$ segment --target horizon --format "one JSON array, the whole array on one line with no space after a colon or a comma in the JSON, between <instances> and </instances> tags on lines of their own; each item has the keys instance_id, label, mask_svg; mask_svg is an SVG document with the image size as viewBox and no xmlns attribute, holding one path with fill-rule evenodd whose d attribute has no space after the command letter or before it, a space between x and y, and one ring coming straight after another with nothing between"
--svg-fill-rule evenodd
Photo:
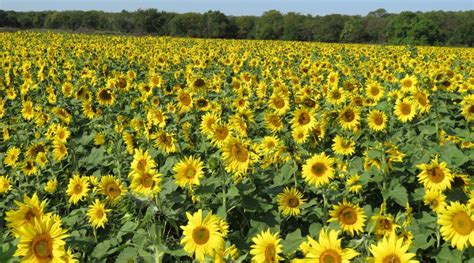
<instances>
[{"instance_id":1,"label":"horizon","mask_svg":"<svg viewBox=\"0 0 474 263\"><path fill-rule=\"evenodd\" d=\"M381 2L377 0L364 0L355 2L351 0L295 0L291 2L284 0L261 0L257 2L250 0L229 0L227 1L205 0L198 1L194 0L142 0L138 1L124 0L115 1L105 0L58 1L42 0L0 0L0 9L8 11L26 12L29 11L89 11L120 12L124 10L132 12L141 9L157 8L160 11L180 13L194 12L199 13L203 13L210 10L215 11L219 11L227 15L234 16L238 16L253 15L258 16L269 10L277 10L283 13L293 12L302 14L319 15L339 14L346 15L366 15L370 12L382 8L389 13L399 13L405 11L420 12L441 11L470 11L474 9L474 1L456 0L451 1L437 0L403 0L395 2Z\"/></svg>"}]
</instances>

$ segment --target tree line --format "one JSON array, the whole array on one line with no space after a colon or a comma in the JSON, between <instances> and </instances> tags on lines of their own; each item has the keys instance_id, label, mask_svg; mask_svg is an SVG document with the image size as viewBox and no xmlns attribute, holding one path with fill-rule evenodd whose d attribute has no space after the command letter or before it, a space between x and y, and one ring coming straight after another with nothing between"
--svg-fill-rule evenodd
<instances>
[{"instance_id":1,"label":"tree line","mask_svg":"<svg viewBox=\"0 0 474 263\"><path fill-rule=\"evenodd\" d=\"M36 28L69 30L82 32L93 31L134 34L146 34L166 36L217 38L256 39L270 39L351 43L376 43L397 44L474 46L474 11L447 12L443 11L421 12L402 12L398 14L388 13L385 9L380 9L370 12L365 16L332 14L323 16L314 16L291 12L284 14L275 10L266 11L260 16L228 16L218 11L209 11L205 13L178 13L159 11L155 9L140 9L132 12L124 11L116 13L97 11L58 11L20 12L0 10L0 27L7 27L23 29L31 29Z\"/></svg>"}]
</instances>

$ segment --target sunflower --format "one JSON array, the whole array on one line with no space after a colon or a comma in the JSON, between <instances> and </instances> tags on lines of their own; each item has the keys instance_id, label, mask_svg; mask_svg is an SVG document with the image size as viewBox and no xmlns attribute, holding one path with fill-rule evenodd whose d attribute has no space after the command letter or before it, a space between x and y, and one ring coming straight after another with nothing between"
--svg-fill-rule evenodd
<instances>
[{"instance_id":1,"label":"sunflower","mask_svg":"<svg viewBox=\"0 0 474 263\"><path fill-rule=\"evenodd\" d=\"M107 197L108 201L112 203L116 203L123 196L126 191L125 187L118 177L117 178L111 175L106 175L101 177L100 185L100 189L99 192Z\"/></svg>"},{"instance_id":2,"label":"sunflower","mask_svg":"<svg viewBox=\"0 0 474 263\"><path fill-rule=\"evenodd\" d=\"M366 216L364 212L360 207L355 204L350 203L345 200L341 201L343 202L336 204L330 212L331 217L327 222L338 221L343 231L350 233L351 236L358 234L364 231L363 228L364 228Z\"/></svg>"},{"instance_id":3,"label":"sunflower","mask_svg":"<svg viewBox=\"0 0 474 263\"><path fill-rule=\"evenodd\" d=\"M207 113L201 117L200 129L201 133L208 137L212 137L214 131L214 127L217 122L218 118L218 117L215 113L209 112Z\"/></svg>"},{"instance_id":4,"label":"sunflower","mask_svg":"<svg viewBox=\"0 0 474 263\"><path fill-rule=\"evenodd\" d=\"M33 119L35 115L34 106L33 102L29 101L23 101L22 103L22 107L21 111L22 115L25 120L29 120Z\"/></svg>"},{"instance_id":5,"label":"sunflower","mask_svg":"<svg viewBox=\"0 0 474 263\"><path fill-rule=\"evenodd\" d=\"M332 230L328 231L325 229L321 229L319 236L319 240L317 241L308 236L307 251L305 258L306 262L319 262L323 263L328 262L333 262L348 263L352 261L350 260L360 254L354 250L350 248L342 248L341 243L342 239L338 239L339 231Z\"/></svg>"},{"instance_id":6,"label":"sunflower","mask_svg":"<svg viewBox=\"0 0 474 263\"><path fill-rule=\"evenodd\" d=\"M363 186L361 184L360 180L360 176L356 174L357 175L353 175L347 178L346 182L346 186L351 193L358 193L362 190Z\"/></svg>"},{"instance_id":7,"label":"sunflower","mask_svg":"<svg viewBox=\"0 0 474 263\"><path fill-rule=\"evenodd\" d=\"M64 250L65 243L64 239L67 237L66 230L61 228L61 222L58 218L51 216L46 216L39 219L34 218L34 224L23 227L19 230L20 238L15 255L21 257L22 261L27 262L63 262L62 258L65 254L65 248Z\"/></svg>"},{"instance_id":8,"label":"sunflower","mask_svg":"<svg viewBox=\"0 0 474 263\"><path fill-rule=\"evenodd\" d=\"M293 115L292 123L292 127L295 128L302 128L306 130L307 131L314 127L315 123L316 125L316 120L313 111L303 107L295 111Z\"/></svg>"},{"instance_id":9,"label":"sunflower","mask_svg":"<svg viewBox=\"0 0 474 263\"><path fill-rule=\"evenodd\" d=\"M431 104L429 98L429 94L425 91L418 89L413 95L413 102L414 100L417 104L417 107L420 113L428 113L431 108Z\"/></svg>"},{"instance_id":10,"label":"sunflower","mask_svg":"<svg viewBox=\"0 0 474 263\"><path fill-rule=\"evenodd\" d=\"M166 131L161 131L156 134L152 135L152 139L154 139L154 146L156 147L165 153L169 154L177 151L176 143L176 139L174 134L165 132Z\"/></svg>"},{"instance_id":11,"label":"sunflower","mask_svg":"<svg viewBox=\"0 0 474 263\"><path fill-rule=\"evenodd\" d=\"M81 177L78 175L74 175L73 178L70 178L67 191L66 192L69 197L70 195L69 202L70 203L77 204L77 203L88 195L89 187L88 177Z\"/></svg>"},{"instance_id":12,"label":"sunflower","mask_svg":"<svg viewBox=\"0 0 474 263\"><path fill-rule=\"evenodd\" d=\"M96 94L96 98L99 104L105 106L111 106L115 101L115 95L112 89L108 87L107 87L99 89Z\"/></svg>"},{"instance_id":13,"label":"sunflower","mask_svg":"<svg viewBox=\"0 0 474 263\"><path fill-rule=\"evenodd\" d=\"M194 158L193 156L188 156L190 157L186 157L174 166L173 170L175 174L175 181L178 186L183 187L191 187L194 185L200 185L200 178L204 176L203 167L203 163L198 156L198 158Z\"/></svg>"},{"instance_id":14,"label":"sunflower","mask_svg":"<svg viewBox=\"0 0 474 263\"><path fill-rule=\"evenodd\" d=\"M90 204L87 214L89 218L89 223L95 228L104 228L104 224L108 222L107 215L108 212L110 212L110 209L105 209L105 204L101 203L99 199L95 199L95 200L91 206Z\"/></svg>"},{"instance_id":15,"label":"sunflower","mask_svg":"<svg viewBox=\"0 0 474 263\"><path fill-rule=\"evenodd\" d=\"M350 155L354 154L355 150L355 143L353 140L344 138L337 134L333 140L332 149L336 154L343 155Z\"/></svg>"},{"instance_id":16,"label":"sunflower","mask_svg":"<svg viewBox=\"0 0 474 263\"><path fill-rule=\"evenodd\" d=\"M22 168L22 172L27 176L36 175L38 172L38 170L36 166L35 165L33 160L26 160L24 163Z\"/></svg>"},{"instance_id":17,"label":"sunflower","mask_svg":"<svg viewBox=\"0 0 474 263\"><path fill-rule=\"evenodd\" d=\"M366 92L367 96L375 101L378 101L383 97L384 93L384 89L378 82L374 81L372 81L367 85Z\"/></svg>"},{"instance_id":18,"label":"sunflower","mask_svg":"<svg viewBox=\"0 0 474 263\"><path fill-rule=\"evenodd\" d=\"M129 175L131 179L130 189L134 192L145 196L152 197L159 193L161 189L160 185L161 179L161 174L157 172L153 169L148 169L141 172L133 172Z\"/></svg>"},{"instance_id":19,"label":"sunflower","mask_svg":"<svg viewBox=\"0 0 474 263\"><path fill-rule=\"evenodd\" d=\"M68 154L68 150L65 144L59 140L54 140L53 143L53 152L52 150L53 159L56 161L60 161L64 159Z\"/></svg>"},{"instance_id":20,"label":"sunflower","mask_svg":"<svg viewBox=\"0 0 474 263\"><path fill-rule=\"evenodd\" d=\"M385 215L379 214L381 215L375 215L370 218L375 222L375 235L380 236L386 237L389 236L394 236L396 235L396 231L400 226L394 222L393 216L389 215Z\"/></svg>"},{"instance_id":21,"label":"sunflower","mask_svg":"<svg viewBox=\"0 0 474 263\"><path fill-rule=\"evenodd\" d=\"M265 136L260 143L260 150L262 153L262 155L270 155L277 151L280 146L281 146L279 138L276 136Z\"/></svg>"},{"instance_id":22,"label":"sunflower","mask_svg":"<svg viewBox=\"0 0 474 263\"><path fill-rule=\"evenodd\" d=\"M132 172L138 172L136 173L147 171L145 170L157 168L156 167L156 163L148 153L148 151L144 151L141 149L135 149L133 160L131 164L131 170L132 170L129 175L130 177Z\"/></svg>"},{"instance_id":23,"label":"sunflower","mask_svg":"<svg viewBox=\"0 0 474 263\"><path fill-rule=\"evenodd\" d=\"M49 180L48 181L45 186L44 189L47 193L54 193L57 189L57 179L55 178L53 178Z\"/></svg>"},{"instance_id":24,"label":"sunflower","mask_svg":"<svg viewBox=\"0 0 474 263\"><path fill-rule=\"evenodd\" d=\"M38 166L42 168L46 165L48 161L47 156L45 152L41 152L39 153L38 153L35 159L35 161L38 165Z\"/></svg>"},{"instance_id":25,"label":"sunflower","mask_svg":"<svg viewBox=\"0 0 474 263\"><path fill-rule=\"evenodd\" d=\"M467 121L471 121L474 120L474 94L470 94L463 97L463 99L460 104L462 108L461 111L461 113L463 116Z\"/></svg>"},{"instance_id":26,"label":"sunflower","mask_svg":"<svg viewBox=\"0 0 474 263\"><path fill-rule=\"evenodd\" d=\"M298 144L302 144L306 143L309 134L307 129L303 127L297 127L292 130L292 136L294 141Z\"/></svg>"},{"instance_id":27,"label":"sunflower","mask_svg":"<svg viewBox=\"0 0 474 263\"><path fill-rule=\"evenodd\" d=\"M394 111L395 116L396 115L397 119L401 121L403 123L410 121L415 117L416 113L416 107L414 103L414 102L409 99L400 99L396 101Z\"/></svg>"},{"instance_id":28,"label":"sunflower","mask_svg":"<svg viewBox=\"0 0 474 263\"><path fill-rule=\"evenodd\" d=\"M189 92L183 89L182 89L178 91L177 96L178 108L179 108L181 113L184 113L192 109L193 105L193 102L192 93Z\"/></svg>"},{"instance_id":29,"label":"sunflower","mask_svg":"<svg viewBox=\"0 0 474 263\"><path fill-rule=\"evenodd\" d=\"M439 213L443 211L446 205L446 197L441 191L437 190L426 190L424 197L424 204L430 206L430 207L434 212Z\"/></svg>"},{"instance_id":30,"label":"sunflower","mask_svg":"<svg viewBox=\"0 0 474 263\"><path fill-rule=\"evenodd\" d=\"M289 100L288 97L282 95L276 94L278 93L273 93L268 102L268 106L274 110L279 116L283 115L289 110L290 106Z\"/></svg>"},{"instance_id":31,"label":"sunflower","mask_svg":"<svg viewBox=\"0 0 474 263\"><path fill-rule=\"evenodd\" d=\"M220 124L216 124L214 127L212 134L208 137L212 140L212 143L217 147L221 147L231 136L231 132L228 126L226 125Z\"/></svg>"},{"instance_id":32,"label":"sunflower","mask_svg":"<svg viewBox=\"0 0 474 263\"><path fill-rule=\"evenodd\" d=\"M212 213L208 213L204 219L202 216L202 210L200 209L191 215L189 212L186 212L188 222L186 226L180 226L183 231L183 237L180 244L184 244L184 250L190 255L194 255L194 258L199 261L204 261L206 256L213 257L218 250L225 245L222 233L219 232L218 217L212 215Z\"/></svg>"},{"instance_id":33,"label":"sunflower","mask_svg":"<svg viewBox=\"0 0 474 263\"><path fill-rule=\"evenodd\" d=\"M326 98L327 101L332 104L337 105L341 104L346 101L347 96L345 91L338 87L335 87L330 90L329 91Z\"/></svg>"},{"instance_id":34,"label":"sunflower","mask_svg":"<svg viewBox=\"0 0 474 263\"><path fill-rule=\"evenodd\" d=\"M453 176L446 163L444 162L439 163L438 158L440 157L436 156L432 159L430 164L422 164L416 166L423 171L417 175L419 182L423 183L424 187L431 190L438 190L443 191L446 189L451 189L451 184L453 180Z\"/></svg>"},{"instance_id":35,"label":"sunflower","mask_svg":"<svg viewBox=\"0 0 474 263\"><path fill-rule=\"evenodd\" d=\"M387 117L385 113L383 111L377 110L376 111L375 109L370 111L367 117L368 121L369 128L375 131L381 131L385 129L387 121Z\"/></svg>"},{"instance_id":36,"label":"sunflower","mask_svg":"<svg viewBox=\"0 0 474 263\"><path fill-rule=\"evenodd\" d=\"M21 152L19 148L17 147L10 147L7 151L4 158L3 162L6 166L15 167L19 158L20 152Z\"/></svg>"},{"instance_id":37,"label":"sunflower","mask_svg":"<svg viewBox=\"0 0 474 263\"><path fill-rule=\"evenodd\" d=\"M282 251L282 246L280 243L281 239L279 237L279 233L271 233L269 229L268 231L263 231L255 237L252 238L252 242L254 243L251 247L250 253L252 256L252 261L257 262L263 262L267 263L274 262L278 262L282 259L279 255Z\"/></svg>"},{"instance_id":38,"label":"sunflower","mask_svg":"<svg viewBox=\"0 0 474 263\"><path fill-rule=\"evenodd\" d=\"M10 178L5 176L0 176L0 194L5 193L11 190L12 187L11 186Z\"/></svg>"},{"instance_id":39,"label":"sunflower","mask_svg":"<svg viewBox=\"0 0 474 263\"><path fill-rule=\"evenodd\" d=\"M445 240L451 242L451 246L455 247L459 250L463 250L465 247L474 246L474 215L471 209L467 206L456 201L457 202L451 202L439 215L438 219L438 223L441 227L440 230L441 234Z\"/></svg>"},{"instance_id":40,"label":"sunflower","mask_svg":"<svg viewBox=\"0 0 474 263\"><path fill-rule=\"evenodd\" d=\"M360 119L360 115L358 110L354 108L350 107L346 107L339 112L339 117L338 119L339 123L344 130L355 130L359 124Z\"/></svg>"},{"instance_id":41,"label":"sunflower","mask_svg":"<svg viewBox=\"0 0 474 263\"><path fill-rule=\"evenodd\" d=\"M416 255L413 253L407 253L409 245L404 243L403 238L397 238L396 235L391 235L389 238L385 237L375 245L373 244L369 249L373 257L374 258L370 258L371 262L378 263L389 263L393 262L402 263L417 263L420 261L411 259Z\"/></svg>"},{"instance_id":42,"label":"sunflower","mask_svg":"<svg viewBox=\"0 0 474 263\"><path fill-rule=\"evenodd\" d=\"M406 75L401 81L400 79L401 90L407 92L413 91L416 87L418 83L417 77L413 76Z\"/></svg>"},{"instance_id":43,"label":"sunflower","mask_svg":"<svg viewBox=\"0 0 474 263\"><path fill-rule=\"evenodd\" d=\"M241 174L246 173L251 164L253 163L255 158L254 153L250 151L249 146L244 142L236 138L231 138L225 142L222 148L222 159L224 160L227 172L233 172L237 174Z\"/></svg>"},{"instance_id":44,"label":"sunflower","mask_svg":"<svg viewBox=\"0 0 474 263\"><path fill-rule=\"evenodd\" d=\"M312 185L317 186L321 186L329 183L330 179L334 178L334 170L331 166L334 164L334 160L323 152L323 153L314 155L309 159L305 163L302 168L302 175L306 182Z\"/></svg>"},{"instance_id":45,"label":"sunflower","mask_svg":"<svg viewBox=\"0 0 474 263\"><path fill-rule=\"evenodd\" d=\"M31 198L26 195L25 194L23 198L24 202L16 201L15 202L18 207L18 210L13 210L7 211L5 219L9 228L13 229L15 234L17 229L24 225L34 225L34 219L39 219L43 216L43 212L46 205L46 200L41 202L35 192Z\"/></svg>"},{"instance_id":46,"label":"sunflower","mask_svg":"<svg viewBox=\"0 0 474 263\"><path fill-rule=\"evenodd\" d=\"M283 123L280 116L278 114L274 113L266 113L265 116L265 127L273 133L275 133L281 131L283 128Z\"/></svg>"},{"instance_id":47,"label":"sunflower","mask_svg":"<svg viewBox=\"0 0 474 263\"><path fill-rule=\"evenodd\" d=\"M295 188L291 188L285 187L285 188L282 193L281 193L277 195L277 199L279 206L278 205L279 210L283 215L288 216L296 216L300 214L300 207L304 204L306 200L303 198L303 194L298 190Z\"/></svg>"}]
</instances>

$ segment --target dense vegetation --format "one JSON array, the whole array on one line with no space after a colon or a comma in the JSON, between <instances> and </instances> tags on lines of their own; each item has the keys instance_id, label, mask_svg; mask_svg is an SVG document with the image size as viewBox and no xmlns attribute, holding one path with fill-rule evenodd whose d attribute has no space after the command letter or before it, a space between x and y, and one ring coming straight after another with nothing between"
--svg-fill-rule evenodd
<instances>
[{"instance_id":1,"label":"dense vegetation","mask_svg":"<svg viewBox=\"0 0 474 263\"><path fill-rule=\"evenodd\" d=\"M187 13L181 14L159 11L155 9L148 9L131 12L109 13L98 11L62 11L24 12L4 11L0 10L0 27L11 27L25 29L37 28L58 29L64 29L76 31L104 31L120 33L149 34L169 36L219 38L296 40L330 42L409 44L418 45L451 45L474 46L474 11L456 12L449 12L437 11L424 13L420 12L403 12L399 14L392 14L383 9L378 9L364 16L355 16L334 14L323 16L304 15L292 12L284 14L274 10L268 11L259 16L228 16L218 11L209 11L203 14L195 13Z\"/></svg>"}]
</instances>

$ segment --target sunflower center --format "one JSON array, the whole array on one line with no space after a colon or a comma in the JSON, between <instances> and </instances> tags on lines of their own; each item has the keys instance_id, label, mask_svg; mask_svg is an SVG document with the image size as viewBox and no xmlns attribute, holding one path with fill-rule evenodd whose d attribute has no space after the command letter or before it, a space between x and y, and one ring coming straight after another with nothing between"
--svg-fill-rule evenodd
<instances>
[{"instance_id":1,"label":"sunflower center","mask_svg":"<svg viewBox=\"0 0 474 263\"><path fill-rule=\"evenodd\" d=\"M390 255L385 256L382 261L382 263L401 263L401 261L398 255L394 254L390 254Z\"/></svg>"},{"instance_id":2,"label":"sunflower center","mask_svg":"<svg viewBox=\"0 0 474 263\"><path fill-rule=\"evenodd\" d=\"M345 110L342 115L343 120L347 122L349 122L353 121L355 117L355 113L352 110L348 109L350 110Z\"/></svg>"},{"instance_id":3,"label":"sunflower center","mask_svg":"<svg viewBox=\"0 0 474 263\"><path fill-rule=\"evenodd\" d=\"M186 106L188 106L191 102L191 98L189 94L188 93L184 93L180 95L179 99L182 104Z\"/></svg>"},{"instance_id":4,"label":"sunflower center","mask_svg":"<svg viewBox=\"0 0 474 263\"><path fill-rule=\"evenodd\" d=\"M104 214L103 210L101 209L97 209L95 214L96 218L101 219L103 218Z\"/></svg>"},{"instance_id":5,"label":"sunflower center","mask_svg":"<svg viewBox=\"0 0 474 263\"><path fill-rule=\"evenodd\" d=\"M421 94L417 94L417 100L420 105L425 106L427 105L427 99L425 95Z\"/></svg>"},{"instance_id":6,"label":"sunflower center","mask_svg":"<svg viewBox=\"0 0 474 263\"><path fill-rule=\"evenodd\" d=\"M110 198L114 198L119 195L121 191L120 190L118 186L114 183L107 185L107 191L108 195Z\"/></svg>"},{"instance_id":7,"label":"sunflower center","mask_svg":"<svg viewBox=\"0 0 474 263\"><path fill-rule=\"evenodd\" d=\"M403 82L403 86L407 88L411 87L413 83L412 82L410 79L408 79Z\"/></svg>"},{"instance_id":8,"label":"sunflower center","mask_svg":"<svg viewBox=\"0 0 474 263\"><path fill-rule=\"evenodd\" d=\"M308 124L310 121L310 117L308 113L304 112L303 113L302 112L298 118L298 120L299 124L304 125Z\"/></svg>"},{"instance_id":9,"label":"sunflower center","mask_svg":"<svg viewBox=\"0 0 474 263\"><path fill-rule=\"evenodd\" d=\"M99 94L100 99L104 101L110 101L112 99L111 92L107 89L103 89L105 90L102 90Z\"/></svg>"},{"instance_id":10,"label":"sunflower center","mask_svg":"<svg viewBox=\"0 0 474 263\"><path fill-rule=\"evenodd\" d=\"M198 88L203 87L205 85L205 81L202 79L198 79L194 81L194 86Z\"/></svg>"},{"instance_id":11,"label":"sunflower center","mask_svg":"<svg viewBox=\"0 0 474 263\"><path fill-rule=\"evenodd\" d=\"M25 220L29 222L32 222L33 218L39 218L40 214L40 213L37 208L30 208L25 215Z\"/></svg>"},{"instance_id":12,"label":"sunflower center","mask_svg":"<svg viewBox=\"0 0 474 263\"><path fill-rule=\"evenodd\" d=\"M142 159L138 161L137 166L137 170L141 171L145 171L145 170L147 163L145 159Z\"/></svg>"},{"instance_id":13,"label":"sunflower center","mask_svg":"<svg viewBox=\"0 0 474 263\"><path fill-rule=\"evenodd\" d=\"M357 214L353 207L346 207L340 212L339 216L339 220L346 225L353 225L357 220Z\"/></svg>"},{"instance_id":14,"label":"sunflower center","mask_svg":"<svg viewBox=\"0 0 474 263\"><path fill-rule=\"evenodd\" d=\"M320 176L324 175L324 174L327 170L326 164L319 162L317 163L316 163L311 166L311 170L312 174L319 177Z\"/></svg>"},{"instance_id":15,"label":"sunflower center","mask_svg":"<svg viewBox=\"0 0 474 263\"><path fill-rule=\"evenodd\" d=\"M333 99L337 100L341 98L342 96L340 92L338 91L333 91L332 94Z\"/></svg>"},{"instance_id":16,"label":"sunflower center","mask_svg":"<svg viewBox=\"0 0 474 263\"><path fill-rule=\"evenodd\" d=\"M385 218L380 221L380 225L381 225L383 229L387 230L391 230L392 228L392 224L390 220Z\"/></svg>"},{"instance_id":17,"label":"sunflower center","mask_svg":"<svg viewBox=\"0 0 474 263\"><path fill-rule=\"evenodd\" d=\"M195 177L196 171L194 167L187 167L184 174L186 175L184 176L188 179L193 179Z\"/></svg>"},{"instance_id":18,"label":"sunflower center","mask_svg":"<svg viewBox=\"0 0 474 263\"><path fill-rule=\"evenodd\" d=\"M401 113L404 115L409 115L411 112L411 105L406 103L402 103L404 104L401 104L400 109Z\"/></svg>"},{"instance_id":19,"label":"sunflower center","mask_svg":"<svg viewBox=\"0 0 474 263\"><path fill-rule=\"evenodd\" d=\"M380 92L379 88L375 86L374 86L370 88L370 92L372 96L377 96Z\"/></svg>"},{"instance_id":20,"label":"sunflower center","mask_svg":"<svg viewBox=\"0 0 474 263\"><path fill-rule=\"evenodd\" d=\"M52 255L53 247L52 240L49 234L42 234L37 236L33 239L33 240L31 244L31 249L36 257L40 259L41 261L43 260L47 260L51 259Z\"/></svg>"},{"instance_id":21,"label":"sunflower center","mask_svg":"<svg viewBox=\"0 0 474 263\"><path fill-rule=\"evenodd\" d=\"M265 256L265 260L268 262L275 262L276 258L276 248L274 244L268 244L265 248L264 254Z\"/></svg>"},{"instance_id":22,"label":"sunflower center","mask_svg":"<svg viewBox=\"0 0 474 263\"><path fill-rule=\"evenodd\" d=\"M79 194L81 193L83 188L82 187L80 184L76 184L74 187L74 194Z\"/></svg>"},{"instance_id":23,"label":"sunflower center","mask_svg":"<svg viewBox=\"0 0 474 263\"><path fill-rule=\"evenodd\" d=\"M341 263L342 261L341 255L336 251L332 249L326 249L321 253L319 258L319 262L324 263Z\"/></svg>"},{"instance_id":24,"label":"sunflower center","mask_svg":"<svg viewBox=\"0 0 474 263\"><path fill-rule=\"evenodd\" d=\"M382 125L383 123L383 118L381 114L375 114L372 119L373 119L373 122L377 125Z\"/></svg>"},{"instance_id":25,"label":"sunflower center","mask_svg":"<svg viewBox=\"0 0 474 263\"><path fill-rule=\"evenodd\" d=\"M273 100L273 101L276 108L279 109L283 108L285 105L285 101L281 98L278 97Z\"/></svg>"},{"instance_id":26,"label":"sunflower center","mask_svg":"<svg viewBox=\"0 0 474 263\"><path fill-rule=\"evenodd\" d=\"M242 145L238 144L234 144L232 147L231 151L233 156L240 162L246 162L248 159L248 150L243 147Z\"/></svg>"},{"instance_id":27,"label":"sunflower center","mask_svg":"<svg viewBox=\"0 0 474 263\"><path fill-rule=\"evenodd\" d=\"M299 199L295 196L290 196L289 198L288 196L287 204L290 208L294 208L298 207L299 203Z\"/></svg>"},{"instance_id":28,"label":"sunflower center","mask_svg":"<svg viewBox=\"0 0 474 263\"><path fill-rule=\"evenodd\" d=\"M208 229L206 227L202 226L197 226L193 231L192 235L193 241L199 245L202 245L207 243L210 237L210 233Z\"/></svg>"},{"instance_id":29,"label":"sunflower center","mask_svg":"<svg viewBox=\"0 0 474 263\"><path fill-rule=\"evenodd\" d=\"M434 208L436 208L440 205L439 204L438 200L434 199L430 201L430 206Z\"/></svg>"},{"instance_id":30,"label":"sunflower center","mask_svg":"<svg viewBox=\"0 0 474 263\"><path fill-rule=\"evenodd\" d=\"M141 181L142 185L146 188L152 188L154 183L153 176L151 174L147 173L146 173L142 176Z\"/></svg>"},{"instance_id":31,"label":"sunflower center","mask_svg":"<svg viewBox=\"0 0 474 263\"><path fill-rule=\"evenodd\" d=\"M471 219L467 214L467 213L463 211L454 215L452 221L453 227L456 232L461 235L469 235L472 231L474 227L474 223Z\"/></svg>"},{"instance_id":32,"label":"sunflower center","mask_svg":"<svg viewBox=\"0 0 474 263\"><path fill-rule=\"evenodd\" d=\"M225 140L223 139L227 138L228 133L228 129L225 127L218 127L217 129L216 127L215 134L217 139L220 140Z\"/></svg>"},{"instance_id":33,"label":"sunflower center","mask_svg":"<svg viewBox=\"0 0 474 263\"><path fill-rule=\"evenodd\" d=\"M427 170L427 173L430 180L435 183L439 183L442 182L445 176L443 170L439 167L434 167L432 168Z\"/></svg>"},{"instance_id":34,"label":"sunflower center","mask_svg":"<svg viewBox=\"0 0 474 263\"><path fill-rule=\"evenodd\" d=\"M474 105L472 105L468 108L468 112L471 114L473 114L474 112Z\"/></svg>"}]
</instances>

